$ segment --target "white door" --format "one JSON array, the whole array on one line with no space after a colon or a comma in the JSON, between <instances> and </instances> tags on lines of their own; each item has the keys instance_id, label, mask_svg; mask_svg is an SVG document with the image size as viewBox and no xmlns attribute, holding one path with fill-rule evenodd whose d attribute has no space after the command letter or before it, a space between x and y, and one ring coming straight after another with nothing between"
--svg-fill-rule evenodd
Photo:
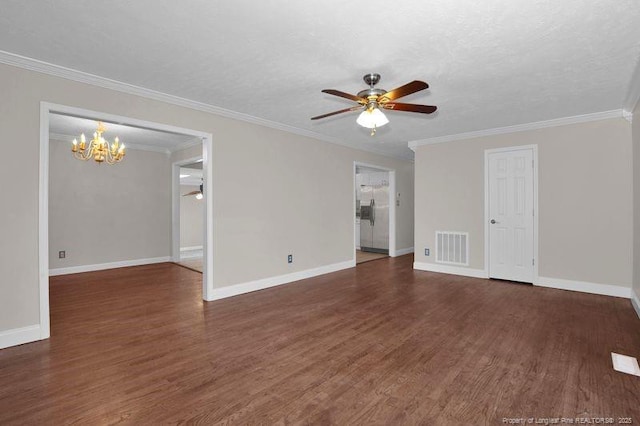
<instances>
[{"instance_id":1,"label":"white door","mask_svg":"<svg viewBox=\"0 0 640 426\"><path fill-rule=\"evenodd\" d=\"M511 150L503 150L496 152L489 152L487 156L489 195L489 277L494 278L532 283L534 267L534 213L533 148L519 149L515 148Z\"/></svg>"}]
</instances>

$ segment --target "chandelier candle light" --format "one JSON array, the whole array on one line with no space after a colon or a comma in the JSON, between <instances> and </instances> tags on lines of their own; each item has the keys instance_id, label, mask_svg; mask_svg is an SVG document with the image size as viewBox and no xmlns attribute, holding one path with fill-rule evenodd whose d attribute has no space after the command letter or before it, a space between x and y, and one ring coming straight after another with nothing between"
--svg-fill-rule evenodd
<instances>
[{"instance_id":1,"label":"chandelier candle light","mask_svg":"<svg viewBox=\"0 0 640 426\"><path fill-rule=\"evenodd\" d=\"M101 135L107 130L103 123L99 120L97 130L93 135L93 139L89 142L88 147L84 133L80 136L80 143L74 138L72 149L75 158L86 161L92 158L99 163L105 162L109 164L114 164L121 161L125 155L125 145L120 143L117 136L111 144Z\"/></svg>"}]
</instances>

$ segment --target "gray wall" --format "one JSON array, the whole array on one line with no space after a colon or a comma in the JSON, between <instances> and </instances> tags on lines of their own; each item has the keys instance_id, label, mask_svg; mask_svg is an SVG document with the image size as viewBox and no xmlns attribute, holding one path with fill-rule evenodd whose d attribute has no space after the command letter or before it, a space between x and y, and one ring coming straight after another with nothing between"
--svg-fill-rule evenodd
<instances>
[{"instance_id":1,"label":"gray wall","mask_svg":"<svg viewBox=\"0 0 640 426\"><path fill-rule=\"evenodd\" d=\"M434 263L434 256L424 257L424 247L433 249L435 230L469 231L470 247L470 268L484 270L484 150L494 148L533 144L538 144L539 196L539 276L630 287L632 280L632 188L631 127L627 121L621 118L552 128L528 131L418 147L416 151L415 201L416 205L416 262Z\"/></svg>"},{"instance_id":2,"label":"gray wall","mask_svg":"<svg viewBox=\"0 0 640 426\"><path fill-rule=\"evenodd\" d=\"M170 190L171 168L168 155L162 153L134 150L129 150L124 160L116 165L98 164L93 161L79 161L72 156L69 141L50 141L49 204L49 269L114 262L119 261L165 257L170 255L171 214L171 195ZM59 250L66 250L66 259L58 259Z\"/></svg>"},{"instance_id":3,"label":"gray wall","mask_svg":"<svg viewBox=\"0 0 640 426\"><path fill-rule=\"evenodd\" d=\"M203 245L203 232L205 216L204 200L199 200L194 196L180 196L180 247L195 247ZM180 185L180 194L182 195L194 191L199 190L199 186L185 185Z\"/></svg>"},{"instance_id":4,"label":"gray wall","mask_svg":"<svg viewBox=\"0 0 640 426\"><path fill-rule=\"evenodd\" d=\"M0 64L0 140L5 148L5 154L0 161L0 178L2 182L11 182L21 175L20 185L2 185L2 199L11 200L11 208L0 208L0 270L4 276L0 283L0 332L39 323L38 238L38 183L40 102L45 101L207 132L213 134L214 214L214 287L221 287L351 260L353 256L353 162L358 161L397 169L398 190L404 196L413 192L413 163L397 160L203 112ZM398 210L397 248L413 247L413 204L405 201ZM294 264L286 265L287 253L294 253Z\"/></svg>"}]
</instances>

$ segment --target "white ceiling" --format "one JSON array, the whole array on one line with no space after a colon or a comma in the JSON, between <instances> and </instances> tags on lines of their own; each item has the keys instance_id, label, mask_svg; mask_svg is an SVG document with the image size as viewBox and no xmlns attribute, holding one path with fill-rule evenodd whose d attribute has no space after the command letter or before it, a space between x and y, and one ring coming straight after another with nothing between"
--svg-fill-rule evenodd
<instances>
[{"instance_id":1,"label":"white ceiling","mask_svg":"<svg viewBox=\"0 0 640 426\"><path fill-rule=\"evenodd\" d=\"M163 152L171 151L198 141L192 136L153 130L140 128L114 123L105 122L106 131L103 135L107 140L112 141L117 136L121 142L127 147L134 149L145 149ZM89 141L97 128L97 121L92 119L82 118L65 115L55 114L50 114L49 121L49 126L50 134L57 139L69 140L70 143L74 138L78 138L83 132Z\"/></svg>"},{"instance_id":2,"label":"white ceiling","mask_svg":"<svg viewBox=\"0 0 640 426\"><path fill-rule=\"evenodd\" d=\"M633 0L586 1L582 0L461 0L432 2L419 0L394 2L380 0L354 1L293 2L288 0L215 2L202 1L160 2L151 0L79 2L75 0L37 1L3 0L0 18L0 50L101 76L309 131L359 147L369 148L402 157L411 157L408 141L619 109L623 103L640 50L640 2ZM379 87L389 90L415 79L427 81L431 89L401 99L406 102L438 105L438 112L430 116L389 111L390 124L380 129L374 138L355 123L357 112L312 122L310 117L354 105L349 101L319 92L327 87L354 93L366 87L360 78L370 71L383 75Z\"/></svg>"}]
</instances>

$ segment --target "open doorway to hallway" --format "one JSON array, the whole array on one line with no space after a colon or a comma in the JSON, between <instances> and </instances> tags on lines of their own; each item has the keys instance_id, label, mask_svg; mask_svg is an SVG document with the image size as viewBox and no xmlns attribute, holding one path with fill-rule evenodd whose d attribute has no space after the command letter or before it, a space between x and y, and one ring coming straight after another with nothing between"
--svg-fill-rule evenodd
<instances>
[{"instance_id":1,"label":"open doorway to hallway","mask_svg":"<svg viewBox=\"0 0 640 426\"><path fill-rule=\"evenodd\" d=\"M178 199L180 220L179 235L180 246L179 259L176 263L181 266L202 273L203 269L204 211L204 200L202 172L202 157L194 161L188 160L177 163L179 167L180 195Z\"/></svg>"},{"instance_id":2,"label":"open doorway to hallway","mask_svg":"<svg viewBox=\"0 0 640 426\"><path fill-rule=\"evenodd\" d=\"M355 171L355 191L356 209L355 226L356 264L362 263L388 257L390 253L390 232L392 225L390 211L390 171L370 166L356 164Z\"/></svg>"}]
</instances>

